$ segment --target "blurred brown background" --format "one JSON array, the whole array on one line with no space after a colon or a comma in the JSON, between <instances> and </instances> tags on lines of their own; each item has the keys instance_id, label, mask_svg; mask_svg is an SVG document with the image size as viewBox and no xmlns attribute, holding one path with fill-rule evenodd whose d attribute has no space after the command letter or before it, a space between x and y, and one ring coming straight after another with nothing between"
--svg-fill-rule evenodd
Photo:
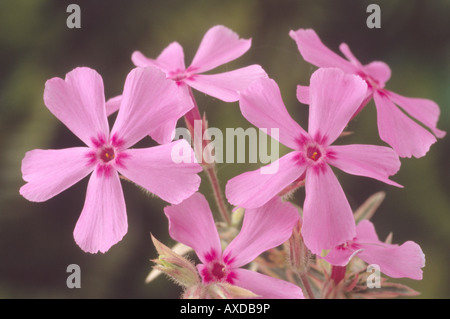
<instances>
[{"instance_id":1,"label":"blurred brown background","mask_svg":"<svg viewBox=\"0 0 450 319\"><path fill-rule=\"evenodd\" d=\"M78 66L87 66L97 70L103 76L106 98L120 94L127 74L133 66L129 58L135 49L155 58L171 41L178 41L184 49L188 66L204 34L212 26L222 24L232 29L244 38L253 38L252 47L244 56L214 71L229 70L255 63L260 64L279 85L289 112L303 127L307 127L307 107L297 102L294 92L297 84L306 85L315 67L304 62L288 32L300 28L314 28L328 47L337 52L340 42L346 42L363 64L378 59L389 64L393 75L386 88L405 96L430 98L441 106L441 116L438 127L448 132L450 128L450 6L449 0L420 1L274 1L264 0L228 1L214 0L122 1L0 0L0 298L178 298L180 290L163 276L147 286L143 281L151 268L150 259L156 257L150 238L150 232L167 245L173 243L167 233L167 222L161 209L167 204L157 198L148 197L131 184L123 183L128 213L129 233L105 254L90 255L82 252L73 240L72 233L83 205L87 183L86 179L44 203L31 203L21 197L17 191L23 183L20 170L21 161L26 151L37 148L62 148L81 145L80 141L47 110L42 99L45 80L56 76L64 78L65 74ZM386 192L386 199L373 219L382 240L392 231L395 244L410 240L420 244L426 255L423 281L398 280L421 292L420 298L450 298L450 200L449 137L433 145L426 157L419 159L402 159L402 169L393 179L406 187L398 189L370 179L337 173L352 207L356 208L370 195L381 190ZM251 127L240 113L237 102L229 104L196 93L201 111L207 111L210 127ZM355 134L346 138L345 143L383 144L377 134L375 109L372 101L349 127ZM242 164L222 164L219 168L219 176L223 186L228 179L257 166ZM369 29L366 25L366 8L371 2L381 5L382 29ZM77 263L81 268L81 289L67 289L66 284L66 266ZM68 29L66 8L72 2L81 6L81 29ZM205 177L200 190L209 197L211 193ZM300 203L303 191L299 191L294 199Z\"/></svg>"}]
</instances>

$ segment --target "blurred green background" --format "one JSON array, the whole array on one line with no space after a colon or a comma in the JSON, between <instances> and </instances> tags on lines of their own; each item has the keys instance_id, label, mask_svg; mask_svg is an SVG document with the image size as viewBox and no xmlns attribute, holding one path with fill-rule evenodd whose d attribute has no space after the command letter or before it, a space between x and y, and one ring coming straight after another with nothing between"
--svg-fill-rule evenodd
<instances>
[{"instance_id":1,"label":"blurred green background","mask_svg":"<svg viewBox=\"0 0 450 319\"><path fill-rule=\"evenodd\" d=\"M178 298L181 290L163 276L150 284L143 284L152 264L149 260L156 257L150 238L150 232L165 244L173 244L167 233L167 222L161 209L167 204L157 198L148 197L131 184L123 183L128 213L129 230L124 239L105 254L85 254L74 242L72 233L84 202L87 178L59 195L43 203L31 203L20 196L18 191L23 182L20 171L21 161L26 151L38 148L63 148L81 145L80 141L46 109L42 98L45 81L53 77L63 77L76 66L87 66L97 70L103 76L106 98L120 94L127 74L133 66L129 58L135 49L155 58L171 41L178 41L184 49L188 66L204 34L211 27L220 23L232 29L244 38L252 38L252 47L244 56L214 71L230 70L252 64L260 64L279 85L289 112L303 127L307 126L307 107L297 102L294 92L297 84L307 85L309 77L316 68L304 62L288 32L300 28L314 28L328 47L337 52L339 43L346 42L363 64L378 59L389 64L393 75L386 88L405 96L429 98L437 102L442 109L438 128L450 131L450 4L448 0L411 1L281 1L257 0L235 1L212 0L124 1L0 0L0 298ZM406 187L398 189L370 179L337 173L353 209L362 204L367 197L378 191L385 191L387 196L373 219L379 235L383 240L392 230L394 244L412 240L420 244L427 257L423 281L393 280L407 284L421 293L420 298L450 298L450 200L449 137L433 145L425 158L402 159L402 169L393 179ZM195 92L201 111L206 111L210 127L252 127L241 115L237 103L228 104ZM364 143L383 144L377 134L375 109L372 101L349 127L356 134L345 138L344 143ZM244 164L221 164L219 168L219 177L223 186L228 179L257 166ZM366 25L366 8L371 2L381 5L381 29L369 29ZM70 263L81 266L81 289L70 289L66 287L67 267ZM72 2L81 6L81 29L68 29L66 8ZM207 196L212 196L205 177L200 190ZM294 200L300 202L303 191L298 191Z\"/></svg>"}]
</instances>

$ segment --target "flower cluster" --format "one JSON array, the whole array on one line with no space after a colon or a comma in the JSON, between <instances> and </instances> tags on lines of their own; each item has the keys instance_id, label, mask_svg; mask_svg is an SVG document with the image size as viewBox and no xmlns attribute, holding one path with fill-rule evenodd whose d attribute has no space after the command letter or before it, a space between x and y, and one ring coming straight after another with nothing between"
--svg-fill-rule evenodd
<instances>
[{"instance_id":1,"label":"flower cluster","mask_svg":"<svg viewBox=\"0 0 450 319\"><path fill-rule=\"evenodd\" d=\"M367 264L376 264L382 273L393 278L405 277L420 280L425 261L423 252L417 243L409 241L400 246L380 241L369 218L383 199L376 195L354 213L331 166L350 174L368 177L396 187L403 187L389 178L400 170L400 157L423 157L435 141L446 134L437 128L440 107L431 100L403 97L384 88L392 72L385 63L376 61L362 66L345 43L339 47L347 60L328 49L312 29L289 32L304 59L319 68L312 74L308 85L298 85L296 94L299 102L309 105L308 131L304 129L289 115L276 82L257 64L222 73L210 74L204 73L240 57L251 48L251 39L243 39L225 26L214 26L205 34L190 65L185 67L183 47L174 41L154 60L137 51L131 55L135 67L127 76L122 94L106 101L101 75L87 67L76 68L64 77L49 79L45 85L44 102L48 109L87 146L58 150L31 150L23 159L22 172L25 183L19 193L28 200L39 202L52 198L90 174L85 202L73 233L75 241L83 251L91 253L106 252L127 233L127 214L120 178L130 181L170 204L163 210L169 222L169 235L184 248L183 253L167 247L152 236L158 255L154 271L164 272L184 288L183 298L280 298L351 297L369 295L362 281ZM273 137L292 151L265 167L236 176L226 183L224 195L217 177L215 163L205 163L202 152L195 152L186 140L173 141L178 120L183 117L191 136L204 133L207 126L206 115L201 116L192 89L226 102L238 102L242 115L256 127L278 132ZM376 106L379 135L389 146L335 144L349 123L373 97ZM216 220L207 200L199 191L202 171L208 176L222 221ZM304 203L292 203L286 195L302 187L305 191ZM148 148L132 148L147 135L161 145ZM407 287L388 283L383 278L383 286L413 294ZM118 111L114 125L109 130L108 115ZM194 250L198 260L197 264L183 256ZM196 132L193 125L195 120L202 121L202 132ZM230 214L225 199L236 208Z\"/></svg>"}]
</instances>

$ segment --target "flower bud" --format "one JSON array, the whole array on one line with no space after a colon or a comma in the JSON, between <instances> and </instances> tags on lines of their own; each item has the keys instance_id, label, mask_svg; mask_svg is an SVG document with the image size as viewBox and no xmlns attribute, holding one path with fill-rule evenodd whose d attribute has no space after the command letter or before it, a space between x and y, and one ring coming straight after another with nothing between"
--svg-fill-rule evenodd
<instances>
[{"instance_id":1,"label":"flower bud","mask_svg":"<svg viewBox=\"0 0 450 319\"><path fill-rule=\"evenodd\" d=\"M181 286L186 287L190 287L196 285L201 282L195 265L185 258L177 254L169 248L157 240L152 235L152 240L159 255L159 258L151 261L157 264L154 268L164 273L173 279L177 283Z\"/></svg>"},{"instance_id":2,"label":"flower bud","mask_svg":"<svg viewBox=\"0 0 450 319\"><path fill-rule=\"evenodd\" d=\"M288 247L289 249L288 254L288 258L290 266L297 274L301 274L306 272L308 270L311 254L307 247L305 246L301 232L301 222L300 220L294 228L291 236L288 242Z\"/></svg>"}]
</instances>

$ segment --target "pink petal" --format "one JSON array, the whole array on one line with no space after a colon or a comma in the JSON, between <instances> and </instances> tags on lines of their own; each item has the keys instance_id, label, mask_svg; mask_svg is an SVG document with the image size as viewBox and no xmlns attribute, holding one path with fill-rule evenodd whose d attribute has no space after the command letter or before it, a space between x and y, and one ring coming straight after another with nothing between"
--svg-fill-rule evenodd
<instances>
[{"instance_id":1,"label":"pink petal","mask_svg":"<svg viewBox=\"0 0 450 319\"><path fill-rule=\"evenodd\" d=\"M172 141L176 132L176 127L179 119L175 117L163 122L159 125L150 128L149 134L153 140L160 144L164 144L168 143ZM187 85L177 85L179 100L179 105L185 109L190 110L194 107L194 104Z\"/></svg>"},{"instance_id":2,"label":"pink petal","mask_svg":"<svg viewBox=\"0 0 450 319\"><path fill-rule=\"evenodd\" d=\"M104 252L108 251L112 246L121 240L127 231L127 221L126 208L121 185L117 172L113 170L112 174L108 175L93 173L89 181L87 191L85 203L81 214L74 230L74 236L76 243L80 246L83 251L91 253Z\"/></svg>"},{"instance_id":3,"label":"pink petal","mask_svg":"<svg viewBox=\"0 0 450 319\"><path fill-rule=\"evenodd\" d=\"M436 138L429 132L411 119L398 109L391 100L387 96L377 91L374 94L374 99L377 110L377 119L380 138L391 146L397 153L401 157L409 157L414 156L418 158L424 156L428 151L431 145L436 142Z\"/></svg>"},{"instance_id":4,"label":"pink petal","mask_svg":"<svg viewBox=\"0 0 450 319\"><path fill-rule=\"evenodd\" d=\"M173 140L178 120L173 120L166 122L152 129L149 133L149 134L152 138L154 140L160 144L165 144L169 143Z\"/></svg>"},{"instance_id":5,"label":"pink petal","mask_svg":"<svg viewBox=\"0 0 450 319\"><path fill-rule=\"evenodd\" d=\"M347 247L339 246L334 248L323 258L332 265L339 266L346 266L354 256L360 252L362 250L352 246Z\"/></svg>"},{"instance_id":6,"label":"pink petal","mask_svg":"<svg viewBox=\"0 0 450 319\"><path fill-rule=\"evenodd\" d=\"M244 173L229 180L226 185L225 193L227 198L230 203L236 206L248 208L256 208L262 206L275 196L287 186L291 184L302 175L306 168L305 164L301 161L302 155L298 152L291 152L271 164L256 170ZM266 172L264 175L264 169Z\"/></svg>"},{"instance_id":7,"label":"pink petal","mask_svg":"<svg viewBox=\"0 0 450 319\"><path fill-rule=\"evenodd\" d=\"M367 91L367 84L359 76L347 74L340 70L335 68L330 68L326 69L320 69L314 72L310 80L310 89L309 126L308 131L313 138L325 138L328 145L337 139L347 125L349 121L363 101Z\"/></svg>"},{"instance_id":8,"label":"pink petal","mask_svg":"<svg viewBox=\"0 0 450 319\"><path fill-rule=\"evenodd\" d=\"M279 246L290 238L294 226L299 221L299 212L291 203L282 201L280 197L276 196L262 207L255 209L246 209L244 217L243 224L239 233L228 246L223 253L224 259L229 260L229 265L234 268L243 266L251 262L259 255L269 249Z\"/></svg>"},{"instance_id":9,"label":"pink petal","mask_svg":"<svg viewBox=\"0 0 450 319\"><path fill-rule=\"evenodd\" d=\"M382 243L377 238L373 224L367 220L362 220L357 227L357 241L363 249L357 256L369 264L375 264L379 266L381 272L392 278L401 278L405 277L420 280L422 279L422 269L425 265L425 257L419 245L411 241L406 242L400 246Z\"/></svg>"},{"instance_id":10,"label":"pink petal","mask_svg":"<svg viewBox=\"0 0 450 319\"><path fill-rule=\"evenodd\" d=\"M362 64L360 62L354 55L351 51L349 47L346 43L341 43L339 47L339 48L342 53L353 65L359 69L362 68Z\"/></svg>"},{"instance_id":11,"label":"pink petal","mask_svg":"<svg viewBox=\"0 0 450 319\"><path fill-rule=\"evenodd\" d=\"M440 109L438 105L433 101L427 99L417 98L413 98L405 97L389 91L384 91L392 101L398 105L407 112L407 113L430 129L438 138L443 138L447 132L437 129L437 124L439 117L440 113Z\"/></svg>"},{"instance_id":12,"label":"pink petal","mask_svg":"<svg viewBox=\"0 0 450 319\"><path fill-rule=\"evenodd\" d=\"M312 169L306 170L305 190L306 194L303 209L303 218L302 233L306 246L315 254L320 254L322 249L331 249L352 239L355 237L355 223L352 211L340 184L331 169L328 165L324 165L320 171Z\"/></svg>"},{"instance_id":13,"label":"pink petal","mask_svg":"<svg viewBox=\"0 0 450 319\"><path fill-rule=\"evenodd\" d=\"M107 100L106 103L106 114L108 117L119 109L122 99L122 95L118 95Z\"/></svg>"},{"instance_id":14,"label":"pink petal","mask_svg":"<svg viewBox=\"0 0 450 319\"><path fill-rule=\"evenodd\" d=\"M328 163L350 174L354 175L370 177L384 182L391 185L402 187L402 186L390 180L389 177L397 173L401 164L398 155L390 148L381 146L369 145L338 145L334 146L330 146L329 149L334 155L328 160Z\"/></svg>"},{"instance_id":15,"label":"pink petal","mask_svg":"<svg viewBox=\"0 0 450 319\"><path fill-rule=\"evenodd\" d=\"M356 228L356 234L357 242L360 243L381 243L376 233L375 227L371 221L364 219L359 222Z\"/></svg>"},{"instance_id":16,"label":"pink petal","mask_svg":"<svg viewBox=\"0 0 450 319\"><path fill-rule=\"evenodd\" d=\"M185 70L184 55L183 49L179 43L173 42L167 47L163 50L156 60L148 58L138 51L133 52L131 59L136 66L141 67L153 66L158 68L166 72L181 70Z\"/></svg>"},{"instance_id":17,"label":"pink petal","mask_svg":"<svg viewBox=\"0 0 450 319\"><path fill-rule=\"evenodd\" d=\"M297 98L300 103L309 105L310 103L309 92L309 88L308 86L304 86L298 85L297 87L296 94Z\"/></svg>"},{"instance_id":18,"label":"pink petal","mask_svg":"<svg viewBox=\"0 0 450 319\"><path fill-rule=\"evenodd\" d=\"M167 71L155 60L147 57L139 51L134 51L132 54L131 59L134 65L138 67L148 67L150 66L158 68L162 70L163 71Z\"/></svg>"},{"instance_id":19,"label":"pink petal","mask_svg":"<svg viewBox=\"0 0 450 319\"><path fill-rule=\"evenodd\" d=\"M305 60L310 63L319 67L337 67L348 73L355 73L358 69L349 62L326 47L321 41L319 37L313 29L300 29L298 30L289 32L290 37L296 42L298 49Z\"/></svg>"},{"instance_id":20,"label":"pink petal","mask_svg":"<svg viewBox=\"0 0 450 319\"><path fill-rule=\"evenodd\" d=\"M103 81L100 75L94 70L84 67L79 67L66 74L65 80L58 78L53 78L47 81L45 85L44 96L44 101L49 110L77 136L88 146L95 146L91 138L97 138L99 135L105 138L109 135L109 129L105 109L105 102Z\"/></svg>"},{"instance_id":21,"label":"pink petal","mask_svg":"<svg viewBox=\"0 0 450 319\"><path fill-rule=\"evenodd\" d=\"M330 264L338 266L343 266L347 265L352 258L363 250L362 246L365 244L379 244L381 243L376 233L373 225L370 221L366 220L362 220L356 227L356 238L348 243L338 246L334 248L328 253L324 259L328 261Z\"/></svg>"},{"instance_id":22,"label":"pink petal","mask_svg":"<svg viewBox=\"0 0 450 319\"><path fill-rule=\"evenodd\" d=\"M194 70L198 73L201 73L216 68L216 67L234 60L242 55L249 50L251 43L251 39L240 39L236 33L221 25L210 28L204 36L194 57L190 68Z\"/></svg>"},{"instance_id":23,"label":"pink petal","mask_svg":"<svg viewBox=\"0 0 450 319\"><path fill-rule=\"evenodd\" d=\"M154 140L159 144L165 144L171 142L173 139L178 119L173 119L163 123L154 127L149 127L149 134L153 140ZM121 95L109 99L106 103L106 108L108 116L118 110L120 106L122 99ZM179 104L195 106L194 105L188 91L188 87L184 85L178 87L180 98L184 101Z\"/></svg>"},{"instance_id":24,"label":"pink petal","mask_svg":"<svg viewBox=\"0 0 450 319\"><path fill-rule=\"evenodd\" d=\"M123 152L123 160L121 165L117 167L118 171L131 181L137 184L166 201L173 204L177 204L189 197L198 190L201 180L197 174L202 170L201 166L193 161L193 152L188 143L184 139L174 142L154 147L142 149L129 149ZM180 148L187 152L178 164L175 160L175 150L179 150ZM185 160L189 162L182 162Z\"/></svg>"},{"instance_id":25,"label":"pink petal","mask_svg":"<svg viewBox=\"0 0 450 319\"><path fill-rule=\"evenodd\" d=\"M210 207L205 197L201 193L196 193L179 204L165 207L164 211L169 221L169 231L170 235L173 239L190 247L194 250L199 258L203 263L207 263L212 257L220 257L221 251L221 245L220 240Z\"/></svg>"},{"instance_id":26,"label":"pink petal","mask_svg":"<svg viewBox=\"0 0 450 319\"><path fill-rule=\"evenodd\" d=\"M264 299L305 299L301 289L301 288L289 282L268 276L257 272L244 269L234 269L233 272L237 275L232 284L250 291Z\"/></svg>"},{"instance_id":27,"label":"pink petal","mask_svg":"<svg viewBox=\"0 0 450 319\"><path fill-rule=\"evenodd\" d=\"M372 100L373 96L374 88L368 85L368 88L364 99L363 100L363 101L354 114L353 113L352 119L357 116L362 109ZM367 81L366 83L368 83Z\"/></svg>"},{"instance_id":28,"label":"pink petal","mask_svg":"<svg viewBox=\"0 0 450 319\"><path fill-rule=\"evenodd\" d=\"M167 122L173 123L186 113L191 105L182 104L180 98L178 89L174 81L167 79L164 73L153 67L136 68L131 71L127 77L122 97L122 101L116 121L112 130L111 136L115 136L122 141L121 149L125 149L133 145L151 132L155 128Z\"/></svg>"},{"instance_id":29,"label":"pink petal","mask_svg":"<svg viewBox=\"0 0 450 319\"><path fill-rule=\"evenodd\" d=\"M385 83L390 79L391 75L391 71L389 67L386 63L378 61L375 61L363 66L363 72L365 73L377 81L378 83L379 88L383 88Z\"/></svg>"},{"instance_id":30,"label":"pink petal","mask_svg":"<svg viewBox=\"0 0 450 319\"><path fill-rule=\"evenodd\" d=\"M390 247L386 247L374 245L363 245L364 250L359 253L358 256L359 257L369 264L374 264L379 265L381 272L390 277L395 278L409 278L417 280L421 280L423 276L423 272L421 268L425 267L425 257L419 245L411 241L408 241L400 246L392 245Z\"/></svg>"},{"instance_id":31,"label":"pink petal","mask_svg":"<svg viewBox=\"0 0 450 319\"><path fill-rule=\"evenodd\" d=\"M94 168L94 164L90 162L88 155L91 149L84 147L76 147L67 149L55 150L35 150L27 152L22 162L22 171L23 179L28 182L20 188L20 194L30 201L42 202L49 199L70 187L88 175Z\"/></svg>"},{"instance_id":32,"label":"pink petal","mask_svg":"<svg viewBox=\"0 0 450 319\"><path fill-rule=\"evenodd\" d=\"M186 79L185 82L197 90L226 102L236 102L239 98L239 92L247 88L250 83L258 79L267 77L267 75L263 69L258 65L252 65L250 66L219 74L197 75L192 79Z\"/></svg>"},{"instance_id":33,"label":"pink petal","mask_svg":"<svg viewBox=\"0 0 450 319\"><path fill-rule=\"evenodd\" d=\"M299 149L299 140L308 133L302 129L298 123L293 120L289 114L283 102L279 88L276 82L271 79L259 79L251 84L248 88L241 93L240 104L240 108L243 115L248 121L257 127L269 129L268 132L271 135L272 128L277 128L279 135L278 140L283 144L293 149Z\"/></svg>"}]
</instances>

